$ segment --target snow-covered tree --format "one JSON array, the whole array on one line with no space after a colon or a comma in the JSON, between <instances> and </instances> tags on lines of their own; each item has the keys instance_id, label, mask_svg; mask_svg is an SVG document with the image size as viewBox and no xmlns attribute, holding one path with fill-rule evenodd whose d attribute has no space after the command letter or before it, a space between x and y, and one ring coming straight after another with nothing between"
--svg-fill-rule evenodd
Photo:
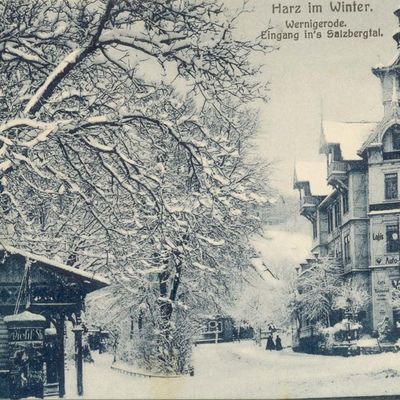
<instances>
[{"instance_id":1,"label":"snow-covered tree","mask_svg":"<svg viewBox=\"0 0 400 400\"><path fill-rule=\"evenodd\" d=\"M333 309L337 309L349 314L350 317L356 319L361 311L365 308L370 299L370 296L368 292L368 289L359 282L355 281L349 281L344 283L340 286L337 294L334 300Z\"/></svg>"},{"instance_id":2,"label":"snow-covered tree","mask_svg":"<svg viewBox=\"0 0 400 400\"><path fill-rule=\"evenodd\" d=\"M331 326L331 315L336 298L339 293L343 278L341 265L336 259L332 259L328 257L321 257L313 261L311 266L300 274L298 278L298 292L293 306L297 308L302 317L309 321L314 323L319 322L327 326Z\"/></svg>"},{"instance_id":3,"label":"snow-covered tree","mask_svg":"<svg viewBox=\"0 0 400 400\"><path fill-rule=\"evenodd\" d=\"M237 283L236 293L233 297L231 306L228 313L235 319L239 326L242 324L249 324L255 331L256 339L260 344L259 335L260 330L266 330L268 323L274 322L274 311L275 307L274 300L274 294L275 288L269 283L264 280L256 271L250 269L244 273L244 279Z\"/></svg>"},{"instance_id":4,"label":"snow-covered tree","mask_svg":"<svg viewBox=\"0 0 400 400\"><path fill-rule=\"evenodd\" d=\"M259 68L251 65L249 58L254 51L267 52L271 49L261 41L240 40L234 29L235 22L246 9L230 12L211 0L192 1L38 0L0 0L0 133L2 239L52 257L58 257L72 265L105 273L116 282L110 292L115 302L110 308L116 319L147 317L156 341L154 359L168 370L182 370L176 363L177 332L183 320L205 304L218 301L226 293L231 275L248 264L252 251L248 238L263 225L255 211L267 200L260 165L249 161L250 138L256 132L256 114L244 108L245 103L266 98L264 89L257 79Z\"/></svg>"}]
</instances>

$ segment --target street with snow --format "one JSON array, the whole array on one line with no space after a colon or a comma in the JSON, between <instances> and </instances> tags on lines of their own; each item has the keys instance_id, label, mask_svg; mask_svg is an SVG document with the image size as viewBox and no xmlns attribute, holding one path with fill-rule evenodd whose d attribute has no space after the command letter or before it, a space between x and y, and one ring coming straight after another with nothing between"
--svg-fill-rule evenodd
<instances>
[{"instance_id":1,"label":"street with snow","mask_svg":"<svg viewBox=\"0 0 400 400\"><path fill-rule=\"evenodd\" d=\"M109 354L95 355L95 363L85 365L85 391L84 398L108 399L137 398L286 398L356 396L377 395L392 395L400 393L400 355L395 353L359 356L346 358L333 356L323 356L295 353L288 349L281 351L265 351L264 347L257 347L252 340L232 343L199 345L195 348L193 357L195 372L194 377L186 376L178 378L152 378L126 375L111 369L112 358ZM75 371L71 364L67 373L67 391L66 398L77 398L74 385Z\"/></svg>"}]
</instances>

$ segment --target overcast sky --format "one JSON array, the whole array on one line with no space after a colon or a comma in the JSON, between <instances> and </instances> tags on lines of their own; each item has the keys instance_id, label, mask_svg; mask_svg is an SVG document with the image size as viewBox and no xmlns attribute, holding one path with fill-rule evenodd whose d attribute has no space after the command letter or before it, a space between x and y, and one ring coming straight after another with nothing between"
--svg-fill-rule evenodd
<instances>
[{"instance_id":1,"label":"overcast sky","mask_svg":"<svg viewBox=\"0 0 400 400\"><path fill-rule=\"evenodd\" d=\"M249 0L249 4L254 8L255 12L247 15L240 22L240 31L247 36L254 36L267 28L270 21L273 26L283 26L286 19L299 21L343 19L349 28L354 30L375 29L381 28L382 37L366 39L356 38L301 40L284 40L272 43L280 46L280 50L258 58L265 66L262 79L271 82L270 103L261 107L261 121L258 141L260 154L268 160L274 159L277 163L277 172L275 176L275 183L284 193L291 193L294 160L319 160L318 150L321 104L322 98L324 119L342 121L378 121L382 116L381 92L379 80L371 72L371 68L380 62L389 63L398 52L392 36L398 25L398 21L393 12L400 4L397 0L372 0L368 1L372 10L365 13L331 13L328 0L312 1L323 6L324 14L308 14L308 1L301 0L295 1ZM272 4L284 6L297 4L302 6L303 10L301 14L272 14ZM229 5L240 4L241 0L229 0Z\"/></svg>"}]
</instances>

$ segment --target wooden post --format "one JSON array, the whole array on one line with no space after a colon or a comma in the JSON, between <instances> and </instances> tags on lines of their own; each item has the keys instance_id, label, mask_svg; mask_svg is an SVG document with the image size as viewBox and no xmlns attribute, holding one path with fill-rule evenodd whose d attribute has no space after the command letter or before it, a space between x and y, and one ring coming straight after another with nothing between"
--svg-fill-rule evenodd
<instances>
[{"instance_id":1,"label":"wooden post","mask_svg":"<svg viewBox=\"0 0 400 400\"><path fill-rule=\"evenodd\" d=\"M83 396L83 368L82 345L82 338L83 328L80 326L76 326L78 327L73 328L73 330L75 337L75 360L77 380L77 392L79 396Z\"/></svg>"},{"instance_id":2,"label":"wooden post","mask_svg":"<svg viewBox=\"0 0 400 400\"><path fill-rule=\"evenodd\" d=\"M63 398L65 394L65 368L64 351L65 353L64 344L64 334L65 330L64 323L65 316L62 314L57 320L56 324L57 338L57 366L59 382L59 398Z\"/></svg>"},{"instance_id":3,"label":"wooden post","mask_svg":"<svg viewBox=\"0 0 400 400\"><path fill-rule=\"evenodd\" d=\"M99 339L99 354L102 354L103 352L103 350L102 345L103 347L102 340L102 329L103 328L99 327L99 333L98 331Z\"/></svg>"}]
</instances>

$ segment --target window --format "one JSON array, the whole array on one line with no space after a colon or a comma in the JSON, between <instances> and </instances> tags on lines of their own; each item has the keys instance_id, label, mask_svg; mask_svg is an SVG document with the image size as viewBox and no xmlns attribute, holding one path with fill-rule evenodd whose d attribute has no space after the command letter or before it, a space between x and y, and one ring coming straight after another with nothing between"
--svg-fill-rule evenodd
<instances>
[{"instance_id":1,"label":"window","mask_svg":"<svg viewBox=\"0 0 400 400\"><path fill-rule=\"evenodd\" d=\"M398 197L398 182L397 173L392 173L390 174L385 174L385 199L389 200L392 199L397 199Z\"/></svg>"},{"instance_id":2,"label":"window","mask_svg":"<svg viewBox=\"0 0 400 400\"><path fill-rule=\"evenodd\" d=\"M344 260L345 264L347 264L351 261L350 252L350 237L351 236L347 235L345 236L344 237Z\"/></svg>"},{"instance_id":3,"label":"window","mask_svg":"<svg viewBox=\"0 0 400 400\"><path fill-rule=\"evenodd\" d=\"M214 321L209 321L207 327L207 332L222 332L222 323L221 321L217 321L213 320Z\"/></svg>"},{"instance_id":4,"label":"window","mask_svg":"<svg viewBox=\"0 0 400 400\"><path fill-rule=\"evenodd\" d=\"M391 253L395 252L399 252L399 228L398 224L395 224L391 225L387 225L386 228L386 242L387 252Z\"/></svg>"},{"instance_id":5,"label":"window","mask_svg":"<svg viewBox=\"0 0 400 400\"><path fill-rule=\"evenodd\" d=\"M400 150L400 131L398 127L397 129L393 130L392 135L392 142L393 150Z\"/></svg>"},{"instance_id":6,"label":"window","mask_svg":"<svg viewBox=\"0 0 400 400\"><path fill-rule=\"evenodd\" d=\"M333 213L332 208L328 208L327 215L328 213L328 233L331 233L333 229Z\"/></svg>"},{"instance_id":7,"label":"window","mask_svg":"<svg viewBox=\"0 0 400 400\"><path fill-rule=\"evenodd\" d=\"M342 255L341 249L341 245L340 240L337 240L335 243L335 258L337 259L341 259Z\"/></svg>"},{"instance_id":8,"label":"window","mask_svg":"<svg viewBox=\"0 0 400 400\"><path fill-rule=\"evenodd\" d=\"M349 209L349 198L347 190L342 196L343 208L343 214L344 214L348 213Z\"/></svg>"},{"instance_id":9,"label":"window","mask_svg":"<svg viewBox=\"0 0 400 400\"><path fill-rule=\"evenodd\" d=\"M335 220L334 218L335 224L335 228L339 227L341 224L341 216L340 203L339 201L335 203L334 207L335 215Z\"/></svg>"},{"instance_id":10,"label":"window","mask_svg":"<svg viewBox=\"0 0 400 400\"><path fill-rule=\"evenodd\" d=\"M314 239L318 238L317 237L317 221L314 219L312 222L313 240Z\"/></svg>"}]
</instances>

